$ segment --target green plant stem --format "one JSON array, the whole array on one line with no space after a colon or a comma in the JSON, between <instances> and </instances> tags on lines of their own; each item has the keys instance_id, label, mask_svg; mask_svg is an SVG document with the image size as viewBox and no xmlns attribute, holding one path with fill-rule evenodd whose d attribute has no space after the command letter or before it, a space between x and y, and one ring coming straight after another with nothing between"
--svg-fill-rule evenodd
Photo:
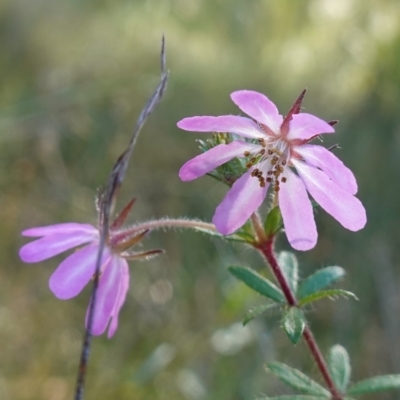
<instances>
[{"instance_id":1,"label":"green plant stem","mask_svg":"<svg viewBox=\"0 0 400 400\"><path fill-rule=\"evenodd\" d=\"M286 279L277 261L274 251L274 236L268 237L263 233L261 221L259 219L256 215L252 215L252 220L255 230L258 234L258 241L255 247L260 251L267 261L270 267L283 292L287 302L291 306L297 306L297 299ZM303 332L303 336L316 363L323 377L332 396L332 400L343 400L343 396L337 389L329 371L327 364L311 330L307 324Z\"/></svg>"}]
</instances>

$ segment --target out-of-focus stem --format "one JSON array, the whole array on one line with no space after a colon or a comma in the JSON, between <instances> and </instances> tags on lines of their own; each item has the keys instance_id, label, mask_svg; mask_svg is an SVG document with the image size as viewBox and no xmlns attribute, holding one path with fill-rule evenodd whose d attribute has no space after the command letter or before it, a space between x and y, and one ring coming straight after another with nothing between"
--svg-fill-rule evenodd
<instances>
[{"instance_id":1,"label":"out-of-focus stem","mask_svg":"<svg viewBox=\"0 0 400 400\"><path fill-rule=\"evenodd\" d=\"M156 230L161 229L191 229L199 231L206 230L218 233L213 223L208 223L198 220L180 219L162 218L164 219L147 221L139 223L130 228L124 229L119 232L113 232L113 240L117 240L137 235L144 232Z\"/></svg>"},{"instance_id":2,"label":"out-of-focus stem","mask_svg":"<svg viewBox=\"0 0 400 400\"><path fill-rule=\"evenodd\" d=\"M280 267L275 256L273 247L274 237L268 237L264 234L262 235L258 234L258 242L255 246L262 254L265 258L270 266L273 273L283 292L289 306L297 306L297 300ZM327 364L324 358L312 332L307 324L303 332L303 336L316 363L323 377L332 396L332 400L343 400L343 396L337 389L329 371ZM256 231L262 226L260 220L255 213L252 217L253 226Z\"/></svg>"}]
</instances>

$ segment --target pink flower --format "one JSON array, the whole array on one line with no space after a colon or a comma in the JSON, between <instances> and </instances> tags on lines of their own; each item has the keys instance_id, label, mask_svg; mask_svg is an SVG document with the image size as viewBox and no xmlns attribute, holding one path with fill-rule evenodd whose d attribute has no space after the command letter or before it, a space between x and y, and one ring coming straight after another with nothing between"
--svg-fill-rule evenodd
<instances>
[{"instance_id":1,"label":"pink flower","mask_svg":"<svg viewBox=\"0 0 400 400\"><path fill-rule=\"evenodd\" d=\"M63 223L41 227L33 228L23 231L21 235L40 238L23 246L19 253L22 260L28 263L34 263L42 261L62 253L78 246L84 245L67 257L57 268L50 278L49 283L50 288L57 298L65 300L72 298L78 295L94 276L97 256L99 248L99 230L92 225L75 223ZM143 238L147 231L138 232L137 230L118 230L133 204L132 200L111 227L107 243L103 251L99 285L96 300L95 312L92 329L94 335L103 335L109 323L108 337L112 337L118 326L118 314L125 300L129 285L129 272L127 260L142 258L161 252L157 250L140 253L128 253L126 250Z\"/></svg>"},{"instance_id":2,"label":"pink flower","mask_svg":"<svg viewBox=\"0 0 400 400\"><path fill-rule=\"evenodd\" d=\"M299 113L304 91L285 118L279 114L277 107L265 95L252 91L241 90L231 93L231 98L236 105L251 118L230 115L214 117L210 116L202 116L186 118L178 122L178 127L187 131L208 132L230 132L251 140L253 142L236 140L228 144L220 144L184 164L178 174L183 181L189 181L197 178L236 157L247 157L248 171L237 180L216 209L213 221L219 231L224 235L228 235L239 229L262 204L270 186L278 200L287 237L292 247L298 250L309 250L315 246L318 236L311 202L308 196L307 191L320 206L349 230L356 231L364 227L366 220L365 208L354 195L357 191L357 184L353 174L331 151L321 146L308 143L319 134L335 132L331 125L310 114ZM292 169L296 168L296 175Z\"/></svg>"}]
</instances>

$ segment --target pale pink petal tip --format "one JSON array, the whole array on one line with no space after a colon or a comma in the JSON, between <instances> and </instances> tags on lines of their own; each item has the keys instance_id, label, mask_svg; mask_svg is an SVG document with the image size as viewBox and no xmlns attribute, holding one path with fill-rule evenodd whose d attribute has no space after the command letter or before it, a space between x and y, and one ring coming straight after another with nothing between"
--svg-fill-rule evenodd
<instances>
[{"instance_id":1,"label":"pale pink petal tip","mask_svg":"<svg viewBox=\"0 0 400 400\"><path fill-rule=\"evenodd\" d=\"M287 140L308 140L312 138L321 134L328 133L334 133L334 128L326 122L319 118L313 115L305 113L301 113L295 114L290 122L289 132L287 136Z\"/></svg>"},{"instance_id":2,"label":"pale pink petal tip","mask_svg":"<svg viewBox=\"0 0 400 400\"><path fill-rule=\"evenodd\" d=\"M107 336L109 338L111 338L117 330L118 326L119 313L126 298L127 292L128 292L130 276L129 275L129 267L127 261L123 259L119 260L121 271L121 275L118 296L113 310L111 315L111 319Z\"/></svg>"},{"instance_id":3,"label":"pale pink petal tip","mask_svg":"<svg viewBox=\"0 0 400 400\"><path fill-rule=\"evenodd\" d=\"M48 236L56 234L66 234L93 235L98 235L98 230L93 226L89 224L71 223L59 223L61 224L56 224L45 226L36 227L25 230L22 233L23 236L34 237L39 237Z\"/></svg>"},{"instance_id":4,"label":"pale pink petal tip","mask_svg":"<svg viewBox=\"0 0 400 400\"><path fill-rule=\"evenodd\" d=\"M304 251L312 249L316 245L318 236L311 203L304 185L300 178L289 169L286 171L287 181L281 187L279 194L279 206L282 214L286 235L291 246L297 250Z\"/></svg>"},{"instance_id":5,"label":"pale pink petal tip","mask_svg":"<svg viewBox=\"0 0 400 400\"><path fill-rule=\"evenodd\" d=\"M298 161L294 161L294 164L307 189L311 195L323 209L331 215L347 229L353 231L357 231L363 228L367 221L365 209L362 204L355 196L344 190L330 179L323 171Z\"/></svg>"},{"instance_id":6,"label":"pale pink petal tip","mask_svg":"<svg viewBox=\"0 0 400 400\"><path fill-rule=\"evenodd\" d=\"M255 122L248 118L239 116L229 115L223 116L199 116L186 118L178 122L177 126L182 129L189 131L200 132L208 132L231 133L237 134L244 137L254 139L262 137L266 134L263 131Z\"/></svg>"},{"instance_id":7,"label":"pale pink petal tip","mask_svg":"<svg viewBox=\"0 0 400 400\"><path fill-rule=\"evenodd\" d=\"M42 261L57 255L78 246L95 240L95 234L88 232L71 232L68 231L64 232L53 233L50 235L42 237L25 245L20 249L19 254L20 258L25 262L30 263L34 263Z\"/></svg>"},{"instance_id":8,"label":"pale pink petal tip","mask_svg":"<svg viewBox=\"0 0 400 400\"><path fill-rule=\"evenodd\" d=\"M317 242L315 240L311 240L304 238L306 239L291 239L289 242L291 246L295 249L299 251L306 251L310 250L314 248Z\"/></svg>"},{"instance_id":9,"label":"pale pink petal tip","mask_svg":"<svg viewBox=\"0 0 400 400\"><path fill-rule=\"evenodd\" d=\"M323 171L339 186L346 191L353 195L357 193L357 183L354 175L349 168L348 169L338 157L329 150L321 146L307 144L295 147L295 151L302 156L307 164L319 168Z\"/></svg>"},{"instance_id":10,"label":"pale pink petal tip","mask_svg":"<svg viewBox=\"0 0 400 400\"><path fill-rule=\"evenodd\" d=\"M100 277L100 282L97 294L91 333L96 336L102 335L108 329L107 337L110 338L114 335L118 327L118 321L119 313L125 300L129 286L129 267L126 260L115 255L105 266L104 274ZM88 316L91 305L89 305L86 315L85 326L88 327Z\"/></svg>"},{"instance_id":11,"label":"pale pink petal tip","mask_svg":"<svg viewBox=\"0 0 400 400\"><path fill-rule=\"evenodd\" d=\"M274 103L264 95L255 91L245 90L241 90L232 93L231 96L232 101L244 112L258 122L263 124L276 134L279 130L279 128L283 121L283 119Z\"/></svg>"},{"instance_id":12,"label":"pale pink petal tip","mask_svg":"<svg viewBox=\"0 0 400 400\"><path fill-rule=\"evenodd\" d=\"M263 202L267 193L268 185L262 188L256 178L251 176L251 170L250 170L236 181L221 203L217 207L213 218L213 222L220 233L224 235L230 235L244 225L251 216Z\"/></svg>"},{"instance_id":13,"label":"pale pink petal tip","mask_svg":"<svg viewBox=\"0 0 400 400\"><path fill-rule=\"evenodd\" d=\"M202 176L211 171L235 157L243 156L244 151L253 149L254 145L237 140L232 142L229 144L221 144L199 155L185 163L181 168L179 172L179 176L182 181L190 181Z\"/></svg>"},{"instance_id":14,"label":"pale pink petal tip","mask_svg":"<svg viewBox=\"0 0 400 400\"><path fill-rule=\"evenodd\" d=\"M49 282L49 286L51 290L57 298L65 300L74 297L79 294L86 285L92 278L95 272L95 268L98 250L98 244L91 244L75 252L61 262L50 278ZM109 249L105 248L103 252L102 263L105 263L110 257Z\"/></svg>"}]
</instances>

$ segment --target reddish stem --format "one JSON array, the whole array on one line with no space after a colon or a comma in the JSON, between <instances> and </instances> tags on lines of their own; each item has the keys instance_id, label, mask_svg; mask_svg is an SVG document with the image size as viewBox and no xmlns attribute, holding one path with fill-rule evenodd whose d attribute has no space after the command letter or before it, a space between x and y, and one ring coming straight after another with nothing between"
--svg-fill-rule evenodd
<instances>
[{"instance_id":1,"label":"reddish stem","mask_svg":"<svg viewBox=\"0 0 400 400\"><path fill-rule=\"evenodd\" d=\"M259 240L256 248L263 254L270 266L274 275L278 282L283 292L287 302L291 306L297 306L297 300L284 275L276 259L273 248L273 237L266 238L264 234L261 238L259 234ZM318 367L323 377L332 396L332 400L343 400L343 397L336 387L331 376L326 362L312 332L307 324L303 332L303 336Z\"/></svg>"}]
</instances>

